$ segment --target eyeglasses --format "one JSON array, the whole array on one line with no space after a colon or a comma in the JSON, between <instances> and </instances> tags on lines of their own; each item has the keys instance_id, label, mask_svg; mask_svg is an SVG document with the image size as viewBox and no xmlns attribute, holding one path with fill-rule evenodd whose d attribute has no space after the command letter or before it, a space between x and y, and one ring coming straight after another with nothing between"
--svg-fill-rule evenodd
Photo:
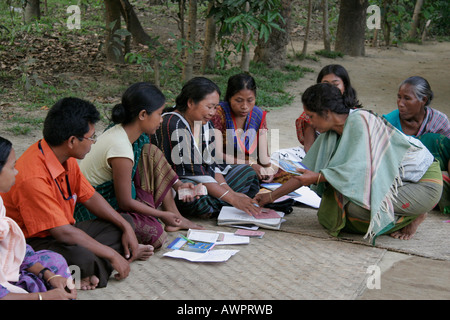
<instances>
[{"instance_id":1,"label":"eyeglasses","mask_svg":"<svg viewBox=\"0 0 450 320\"><path fill-rule=\"evenodd\" d=\"M93 136L89 137L84 137L84 136L79 138L81 141L81 139L85 139L89 140L94 143L97 141L97 137L95 133L94 132Z\"/></svg>"}]
</instances>

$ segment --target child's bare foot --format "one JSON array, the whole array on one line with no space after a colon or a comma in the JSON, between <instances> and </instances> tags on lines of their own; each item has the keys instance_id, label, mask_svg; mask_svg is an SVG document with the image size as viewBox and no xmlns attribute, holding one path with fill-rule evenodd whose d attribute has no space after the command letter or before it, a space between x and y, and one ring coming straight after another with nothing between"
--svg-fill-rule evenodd
<instances>
[{"instance_id":1,"label":"child's bare foot","mask_svg":"<svg viewBox=\"0 0 450 320\"><path fill-rule=\"evenodd\" d=\"M95 275L92 275L92 276L81 279L80 285L80 289L83 290L93 290L98 286L99 280Z\"/></svg>"},{"instance_id":2,"label":"child's bare foot","mask_svg":"<svg viewBox=\"0 0 450 320\"><path fill-rule=\"evenodd\" d=\"M425 213L420 215L408 225L401 229L390 234L390 236L395 238L398 239L405 240L409 240L413 237L417 230L419 225L424 221L427 215L427 213Z\"/></svg>"}]
</instances>

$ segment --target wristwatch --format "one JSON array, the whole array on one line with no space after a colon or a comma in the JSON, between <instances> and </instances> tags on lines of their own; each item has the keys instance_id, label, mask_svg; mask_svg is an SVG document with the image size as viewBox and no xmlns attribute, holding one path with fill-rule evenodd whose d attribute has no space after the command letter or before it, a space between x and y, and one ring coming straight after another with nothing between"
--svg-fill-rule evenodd
<instances>
[{"instance_id":1,"label":"wristwatch","mask_svg":"<svg viewBox=\"0 0 450 320\"><path fill-rule=\"evenodd\" d=\"M44 273L47 271L52 271L48 268L44 268L38 273L38 276L41 280L45 281L44 277Z\"/></svg>"}]
</instances>

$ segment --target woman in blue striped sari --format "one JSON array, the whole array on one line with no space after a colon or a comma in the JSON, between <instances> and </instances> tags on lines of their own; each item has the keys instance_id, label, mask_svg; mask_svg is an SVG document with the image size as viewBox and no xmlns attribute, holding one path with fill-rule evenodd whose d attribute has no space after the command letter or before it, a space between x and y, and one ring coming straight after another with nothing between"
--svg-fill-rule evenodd
<instances>
[{"instance_id":1,"label":"woman in blue striped sari","mask_svg":"<svg viewBox=\"0 0 450 320\"><path fill-rule=\"evenodd\" d=\"M220 90L216 84L210 80L202 77L192 79L185 84L176 100L176 105L163 115L163 121L160 127L152 137L152 143L160 148L175 171L182 181L197 184L203 184L207 189L208 194L199 197L191 202L177 201L177 205L182 215L191 215L207 217L217 214L223 205L231 205L250 214L256 214L260 211L253 198L259 190L259 182L258 177L254 170L248 165L220 165L221 161L215 161L215 134L211 119L214 115L219 104Z\"/></svg>"}]
</instances>

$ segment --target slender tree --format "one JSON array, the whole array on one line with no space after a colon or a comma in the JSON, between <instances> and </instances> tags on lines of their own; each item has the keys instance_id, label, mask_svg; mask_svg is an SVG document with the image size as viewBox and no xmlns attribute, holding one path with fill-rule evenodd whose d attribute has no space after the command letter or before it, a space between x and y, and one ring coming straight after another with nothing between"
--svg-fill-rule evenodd
<instances>
[{"instance_id":1,"label":"slender tree","mask_svg":"<svg viewBox=\"0 0 450 320\"><path fill-rule=\"evenodd\" d=\"M185 47L185 64L183 69L182 80L186 81L190 80L193 76L194 60L194 49L196 40L197 12L197 0L189 0L189 13L188 26L187 43Z\"/></svg>"},{"instance_id":2,"label":"slender tree","mask_svg":"<svg viewBox=\"0 0 450 320\"><path fill-rule=\"evenodd\" d=\"M323 25L322 28L323 33L324 49L328 51L331 51L331 44L329 26L328 19L328 0L322 0Z\"/></svg>"},{"instance_id":3,"label":"slender tree","mask_svg":"<svg viewBox=\"0 0 450 320\"><path fill-rule=\"evenodd\" d=\"M312 10L312 0L308 0L308 7L307 24L305 34L304 42L303 46L302 55L305 56L306 56L307 52L308 39L309 37L311 20Z\"/></svg>"},{"instance_id":4,"label":"slender tree","mask_svg":"<svg viewBox=\"0 0 450 320\"><path fill-rule=\"evenodd\" d=\"M248 45L245 45L249 43L250 37L248 33L248 30L244 29L242 31L242 42L244 45L242 46L241 63L240 67L243 72L249 72L250 64L250 53L248 49ZM245 4L245 11L247 14L250 10L250 5L248 1Z\"/></svg>"},{"instance_id":5,"label":"slender tree","mask_svg":"<svg viewBox=\"0 0 450 320\"><path fill-rule=\"evenodd\" d=\"M215 0L211 0L208 5L207 14L205 33L205 41L203 49L202 70L204 73L206 69L215 69L215 55L216 49L215 51L216 41L216 23L214 15L211 14L215 4Z\"/></svg>"},{"instance_id":6,"label":"slender tree","mask_svg":"<svg viewBox=\"0 0 450 320\"><path fill-rule=\"evenodd\" d=\"M424 2L424 0L417 0L415 6L412 21L411 27L409 31L409 38L411 38L412 39L417 37L417 30L419 26L420 16L422 6Z\"/></svg>"}]
</instances>

